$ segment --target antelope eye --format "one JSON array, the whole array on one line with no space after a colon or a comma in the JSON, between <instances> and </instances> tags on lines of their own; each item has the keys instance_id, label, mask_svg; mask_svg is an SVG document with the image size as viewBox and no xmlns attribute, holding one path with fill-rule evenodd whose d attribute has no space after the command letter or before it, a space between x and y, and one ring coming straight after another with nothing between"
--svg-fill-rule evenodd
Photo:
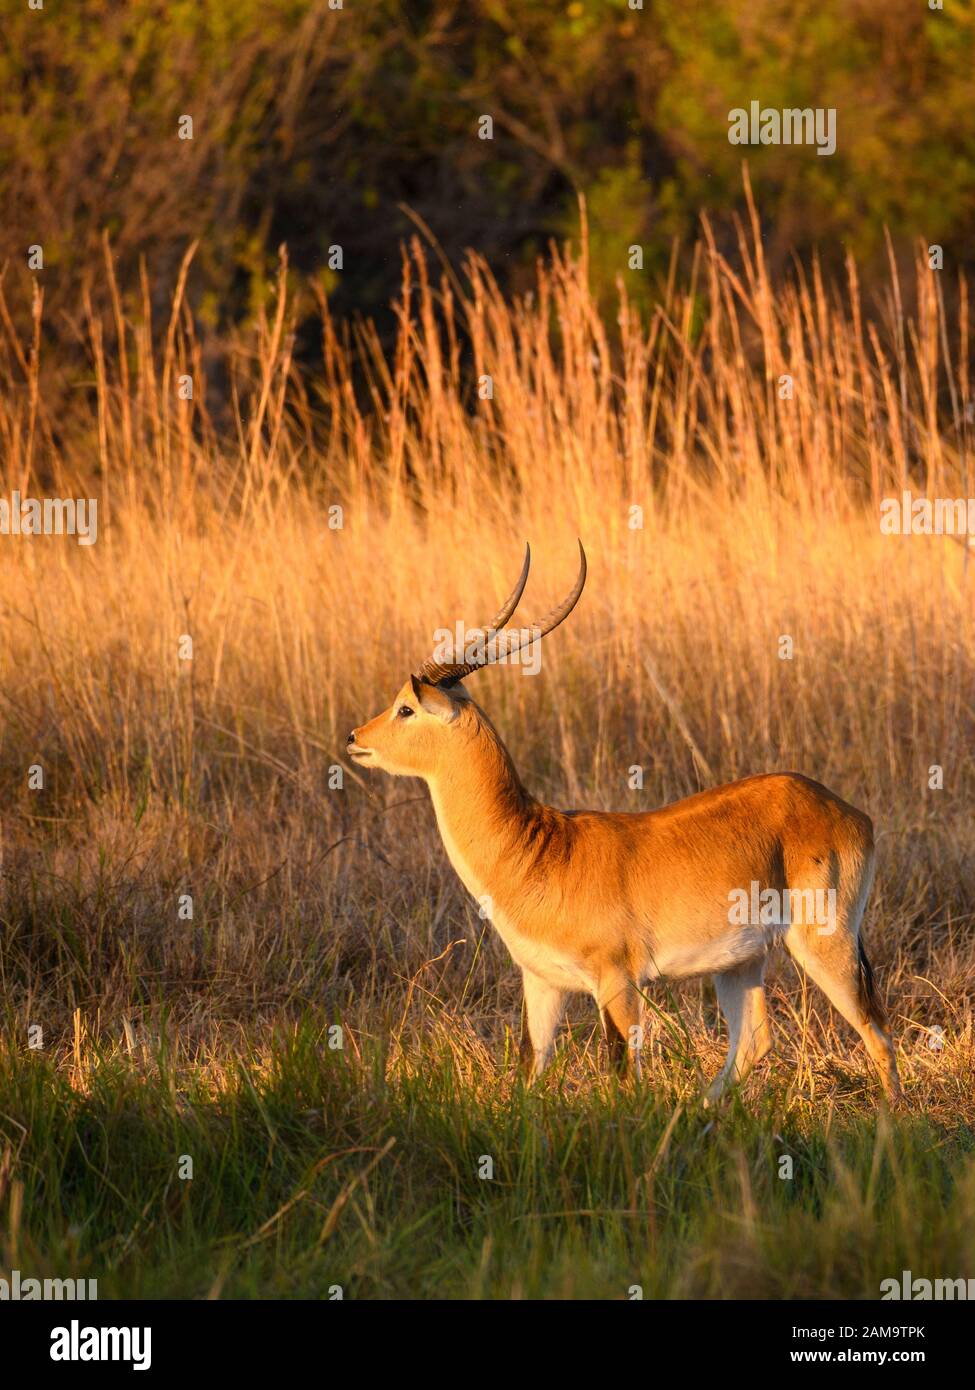
<instances>
[{"instance_id":1,"label":"antelope eye","mask_svg":"<svg viewBox=\"0 0 975 1390\"><path fill-rule=\"evenodd\" d=\"M398 716L402 718L406 718L411 716L415 713L411 707L404 705L399 708L398 712Z\"/></svg>"}]
</instances>

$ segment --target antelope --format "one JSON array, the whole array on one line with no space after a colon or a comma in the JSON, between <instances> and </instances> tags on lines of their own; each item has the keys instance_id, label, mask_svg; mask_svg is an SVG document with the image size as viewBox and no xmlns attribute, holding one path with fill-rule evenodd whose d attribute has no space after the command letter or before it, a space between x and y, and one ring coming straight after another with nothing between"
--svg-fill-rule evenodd
<instances>
[{"instance_id":1,"label":"antelope","mask_svg":"<svg viewBox=\"0 0 975 1390\"><path fill-rule=\"evenodd\" d=\"M534 1082L549 1062L567 995L585 992L595 999L612 1060L620 1070L640 1079L644 988L653 980L711 975L728 1033L728 1057L704 1097L712 1104L768 1053L771 1043L764 988L767 955L778 940L860 1035L890 1100L901 1096L896 1060L883 1004L859 934L875 866L871 818L814 780L795 772L753 775L656 809L636 812L565 811L540 803L526 790L495 727L461 683L476 670L512 657L528 643L542 640L567 618L583 593L588 563L580 541L580 571L569 596L529 629L505 629L528 581L530 549L514 589L486 629L474 629L461 652L436 650L402 686L389 708L348 734L347 751L355 763L426 782L446 854L466 889L483 905L523 977L524 1001L521 1055ZM828 924L809 904L831 903ZM744 915L742 901L763 905ZM774 910L784 897L791 910Z\"/></svg>"}]
</instances>

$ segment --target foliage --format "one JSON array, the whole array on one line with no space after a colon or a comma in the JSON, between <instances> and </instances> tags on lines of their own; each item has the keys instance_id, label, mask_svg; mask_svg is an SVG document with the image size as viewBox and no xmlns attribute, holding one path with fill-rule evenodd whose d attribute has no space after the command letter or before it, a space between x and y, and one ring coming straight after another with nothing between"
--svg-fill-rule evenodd
<instances>
[{"instance_id":1,"label":"foliage","mask_svg":"<svg viewBox=\"0 0 975 1390\"><path fill-rule=\"evenodd\" d=\"M529 282L531 262L551 238L575 230L579 193L589 200L595 286L605 303L633 240L644 246L648 278L631 295L653 298L653 274L666 268L672 236L691 233L701 208L723 217L741 206L743 153L769 229L771 266L820 242L827 256L855 250L868 276L881 251L885 224L898 240L940 242L953 265L972 259L969 230L975 210L975 17L971 4L953 3L940 12L909 0L877 5L870 0L717 0L705 7L580 3L436 0L408 7L386 0L332 9L327 0L132 0L83 0L34 12L21 4L6 13L0 59L0 200L4 206L1 253L21 265L31 243L45 246L48 301L62 308L107 228L126 283L141 254L163 275L173 272L190 240L201 240L190 291L216 327L248 317L284 240L299 271L319 277L332 244L344 247L345 265L329 282L336 310L384 311L399 278L398 241L411 226L403 204L421 217L455 263L469 246L479 250L513 288ZM808 148L729 145L728 111L756 99L766 106L837 107L838 147L829 159ZM194 140L177 140L179 115L194 116ZM481 114L493 115L494 140L476 138Z\"/></svg>"}]
</instances>

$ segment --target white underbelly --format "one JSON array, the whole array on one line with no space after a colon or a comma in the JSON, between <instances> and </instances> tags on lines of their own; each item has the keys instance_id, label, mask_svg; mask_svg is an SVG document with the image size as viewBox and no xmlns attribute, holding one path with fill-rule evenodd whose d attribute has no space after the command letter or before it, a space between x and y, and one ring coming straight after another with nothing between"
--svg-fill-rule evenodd
<instances>
[{"instance_id":1,"label":"white underbelly","mask_svg":"<svg viewBox=\"0 0 975 1390\"><path fill-rule=\"evenodd\" d=\"M766 953L772 943L772 935L767 928L755 926L738 926L712 938L681 942L659 942L646 970L645 979L666 977L673 979L720 973L759 958Z\"/></svg>"}]
</instances>

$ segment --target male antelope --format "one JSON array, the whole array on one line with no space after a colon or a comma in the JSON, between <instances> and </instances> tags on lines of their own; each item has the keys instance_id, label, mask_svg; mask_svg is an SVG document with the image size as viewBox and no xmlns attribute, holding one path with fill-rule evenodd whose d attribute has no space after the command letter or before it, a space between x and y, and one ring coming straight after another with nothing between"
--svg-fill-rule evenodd
<instances>
[{"instance_id":1,"label":"male antelope","mask_svg":"<svg viewBox=\"0 0 975 1390\"><path fill-rule=\"evenodd\" d=\"M586 583L586 559L580 542L581 569L570 595L529 631L503 630L520 600L528 576L529 552L515 588L488 628L471 632L460 661L427 660L403 686L388 709L348 735L348 753L359 763L427 782L446 852L468 892L490 904L490 918L522 972L533 1079L547 1064L567 993L588 992L595 998L617 1066L626 1058L639 1078L643 987L651 980L712 974L729 1035L728 1059L707 1094L714 1101L730 1081L741 1079L770 1048L763 982L769 948L779 939L861 1036L890 1097L900 1095L897 1068L884 1010L858 934L875 866L871 820L823 786L797 773L753 776L649 812L561 811L539 803L526 791L496 730L459 682L476 669L514 655L521 647L549 633L571 613ZM830 900L829 922L814 912L742 918L731 905L769 891L792 904Z\"/></svg>"}]
</instances>

